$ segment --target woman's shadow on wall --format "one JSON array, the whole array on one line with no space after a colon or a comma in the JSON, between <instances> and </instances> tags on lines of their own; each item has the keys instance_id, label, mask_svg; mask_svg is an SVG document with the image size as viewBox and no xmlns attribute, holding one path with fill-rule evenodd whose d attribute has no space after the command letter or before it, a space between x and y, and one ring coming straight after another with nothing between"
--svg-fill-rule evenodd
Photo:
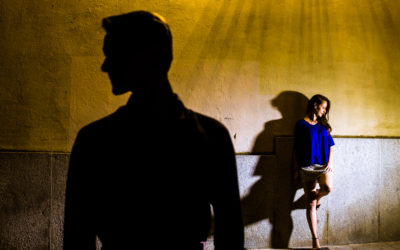
<instances>
[{"instance_id":1,"label":"woman's shadow on wall","mask_svg":"<svg viewBox=\"0 0 400 250\"><path fill-rule=\"evenodd\" d=\"M260 178L251 188L248 194L241 200L244 225L246 226L268 219L272 226L270 238L270 246L273 248L287 248L293 228L293 224L291 216L291 211L293 207L293 200L296 190L300 188L299 184L294 182L292 177L293 155L293 136L295 123L300 119L304 118L308 98L304 95L298 92L292 91L284 91L270 102L282 115L281 119L266 122L264 129L257 137L252 150L253 154L260 155L260 157L254 171L253 176L257 176Z\"/></svg>"}]
</instances>

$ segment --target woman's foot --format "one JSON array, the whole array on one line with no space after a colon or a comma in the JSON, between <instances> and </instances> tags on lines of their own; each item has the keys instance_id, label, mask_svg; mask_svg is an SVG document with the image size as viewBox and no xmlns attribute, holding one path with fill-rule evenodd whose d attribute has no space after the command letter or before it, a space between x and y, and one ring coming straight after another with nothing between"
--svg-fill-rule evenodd
<instances>
[{"instance_id":1,"label":"woman's foot","mask_svg":"<svg viewBox=\"0 0 400 250\"><path fill-rule=\"evenodd\" d=\"M318 238L314 238L313 236L312 241L312 248L313 250L316 249L320 249L321 248L319 243L319 239Z\"/></svg>"}]
</instances>

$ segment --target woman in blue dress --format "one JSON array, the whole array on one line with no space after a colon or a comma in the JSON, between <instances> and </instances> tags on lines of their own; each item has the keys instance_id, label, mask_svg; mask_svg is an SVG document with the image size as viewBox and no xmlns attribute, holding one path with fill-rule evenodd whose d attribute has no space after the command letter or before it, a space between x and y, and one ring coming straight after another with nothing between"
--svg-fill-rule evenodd
<instances>
[{"instance_id":1,"label":"woman in blue dress","mask_svg":"<svg viewBox=\"0 0 400 250\"><path fill-rule=\"evenodd\" d=\"M306 115L304 119L299 120L296 124L295 131L295 179L300 176L304 190L305 195L307 202L307 210L306 208L307 221L311 231L313 249L319 249L320 245L317 232L317 218L316 214L317 210L320 206L320 199L330 193L332 186L332 147L334 144L331 134L332 129L328 122L328 115L330 108L330 103L329 99L321 95L314 95L308 103ZM319 188L316 187L318 182Z\"/></svg>"}]
</instances>

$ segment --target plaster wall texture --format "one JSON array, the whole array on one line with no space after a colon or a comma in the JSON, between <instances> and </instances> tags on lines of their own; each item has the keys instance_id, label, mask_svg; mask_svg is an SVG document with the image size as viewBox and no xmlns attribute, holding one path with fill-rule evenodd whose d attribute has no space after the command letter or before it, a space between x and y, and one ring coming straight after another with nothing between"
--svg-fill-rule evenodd
<instances>
[{"instance_id":1,"label":"plaster wall texture","mask_svg":"<svg viewBox=\"0 0 400 250\"><path fill-rule=\"evenodd\" d=\"M90 122L110 113L127 101L128 95L112 96L108 77L99 70L103 60L102 45L105 33L101 27L101 18L140 9L155 11L163 15L170 24L174 38L174 59L169 76L174 89L181 97L187 106L218 119L228 127L237 152L253 152L256 135L266 125L288 115L270 102L286 91L296 92L300 98L308 98L317 93L326 94L333 102L331 118L335 136L374 136L395 137L400 135L400 113L392 110L400 105L400 67L400 4L396 1L331 0L313 1L296 0L282 1L202 0L192 1L182 0L170 1L158 0L120 1L90 0L58 0L30 1L17 0L13 1L0 1L0 29L3 35L0 40L0 118L0 149L9 150L70 152L74 140L79 129ZM301 101L289 98L283 101L286 106L298 110L296 114L289 114L290 120L303 113ZM270 132L274 135L292 135L292 126L277 126ZM264 148L264 153L271 153L273 149L271 143Z\"/></svg>"},{"instance_id":2,"label":"plaster wall texture","mask_svg":"<svg viewBox=\"0 0 400 250\"><path fill-rule=\"evenodd\" d=\"M357 139L335 138L334 177L334 185L331 194L321 200L322 204L318 214L318 230L323 245L339 245L353 243L400 241L400 199L399 195L400 179L400 158L398 153L400 149L400 139ZM58 153L0 152L0 249L62 249L62 234L66 177L68 166L69 154ZM302 190L291 181L291 156L293 144L293 137L278 137L275 141L275 153L267 155L237 155L238 174L245 231L245 243L247 248L277 248L311 246L311 237L306 220ZM208 249L212 249L212 236L208 243Z\"/></svg>"}]
</instances>

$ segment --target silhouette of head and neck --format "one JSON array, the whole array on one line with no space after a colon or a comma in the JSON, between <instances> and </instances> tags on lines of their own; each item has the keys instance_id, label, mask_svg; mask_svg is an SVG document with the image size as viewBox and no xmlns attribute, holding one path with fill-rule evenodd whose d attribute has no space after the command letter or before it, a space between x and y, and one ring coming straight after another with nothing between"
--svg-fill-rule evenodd
<instances>
[{"instance_id":1,"label":"silhouette of head and neck","mask_svg":"<svg viewBox=\"0 0 400 250\"><path fill-rule=\"evenodd\" d=\"M143 11L136 11L127 14L110 17L103 19L103 26L106 32L103 49L106 58L105 59L101 69L108 74L111 81L113 94L120 95L132 90L132 98L137 102L144 102L150 104L162 103L162 101L170 97L173 93L167 76L172 60L172 36L169 27L164 18L154 13Z\"/></svg>"}]
</instances>

